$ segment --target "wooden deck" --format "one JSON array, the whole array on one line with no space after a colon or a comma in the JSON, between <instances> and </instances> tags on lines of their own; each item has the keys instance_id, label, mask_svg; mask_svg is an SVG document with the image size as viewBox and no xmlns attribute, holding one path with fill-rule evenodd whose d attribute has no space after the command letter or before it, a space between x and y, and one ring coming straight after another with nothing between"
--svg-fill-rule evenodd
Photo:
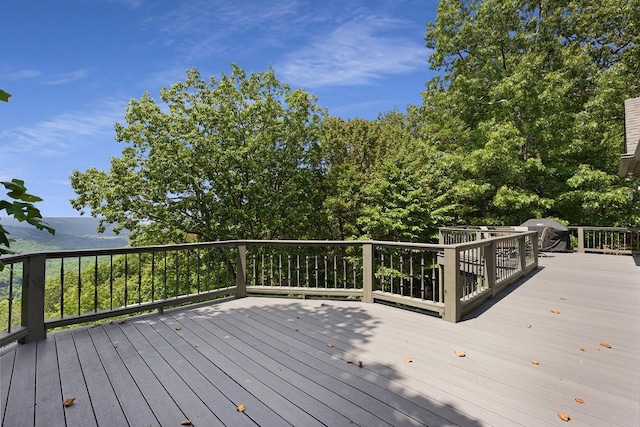
<instances>
[{"instance_id":1,"label":"wooden deck","mask_svg":"<svg viewBox=\"0 0 640 427\"><path fill-rule=\"evenodd\" d=\"M116 322L52 333L43 341L0 349L0 415L3 426L179 426L186 418L196 426L229 425L360 426L450 426L566 425L557 416L558 411L571 415L570 425L640 426L640 258L587 254L554 254L540 259L541 269L456 325L430 316L385 305L354 302L251 297L130 318L124 323ZM66 398L75 398L73 406L63 407ZM454 350L464 351L467 357L456 357ZM247 409L239 413L237 406L243 404Z\"/></svg>"}]
</instances>

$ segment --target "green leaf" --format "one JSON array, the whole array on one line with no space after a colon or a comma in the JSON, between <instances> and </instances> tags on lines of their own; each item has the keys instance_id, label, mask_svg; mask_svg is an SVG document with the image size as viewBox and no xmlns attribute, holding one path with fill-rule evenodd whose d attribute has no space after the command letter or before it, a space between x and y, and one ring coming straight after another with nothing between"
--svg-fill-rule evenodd
<instances>
[{"instance_id":1,"label":"green leaf","mask_svg":"<svg viewBox=\"0 0 640 427\"><path fill-rule=\"evenodd\" d=\"M11 96L12 95L8 93L1 89L0 90L0 101L8 102L8 101Z\"/></svg>"}]
</instances>

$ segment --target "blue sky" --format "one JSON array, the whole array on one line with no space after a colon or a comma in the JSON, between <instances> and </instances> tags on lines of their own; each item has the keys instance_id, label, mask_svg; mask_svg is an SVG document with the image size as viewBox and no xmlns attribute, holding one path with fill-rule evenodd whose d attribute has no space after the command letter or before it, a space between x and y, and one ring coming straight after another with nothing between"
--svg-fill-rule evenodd
<instances>
[{"instance_id":1,"label":"blue sky","mask_svg":"<svg viewBox=\"0 0 640 427\"><path fill-rule=\"evenodd\" d=\"M24 180L30 192L44 198L38 205L44 217L80 215L68 202L75 196L68 179L74 169L85 171L89 166L108 171L110 157L119 156L125 145L114 140L113 123L122 121L127 101L140 98L146 90L157 100L160 88L185 79L185 69L196 67L204 77L229 73L234 62L248 72L261 72L272 66L279 80L314 94L331 115L350 118L374 119L378 114L420 103L425 84L435 74L428 67L429 52L424 43L426 23L435 19L437 0L236 0L232 1L200 0L3 0L0 6L0 88L12 94L9 102L0 104L0 182L19 177Z\"/></svg>"}]
</instances>

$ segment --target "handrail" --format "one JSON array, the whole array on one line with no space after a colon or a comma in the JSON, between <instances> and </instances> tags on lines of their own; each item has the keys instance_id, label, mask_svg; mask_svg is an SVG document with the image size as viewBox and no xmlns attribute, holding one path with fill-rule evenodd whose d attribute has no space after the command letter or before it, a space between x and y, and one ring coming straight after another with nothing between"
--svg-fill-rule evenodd
<instances>
[{"instance_id":1,"label":"handrail","mask_svg":"<svg viewBox=\"0 0 640 427\"><path fill-rule=\"evenodd\" d=\"M0 332L0 347L14 341L26 342L44 338L48 329L97 321L104 319L221 297L243 297L250 294L286 295L290 294L359 298L364 302L387 301L432 311L442 316L445 320L454 322L508 285L518 280L537 266L537 240L533 231L449 245L420 243L372 241L241 240L127 248L40 252L2 257L5 268L0 277Z\"/></svg>"}]
</instances>

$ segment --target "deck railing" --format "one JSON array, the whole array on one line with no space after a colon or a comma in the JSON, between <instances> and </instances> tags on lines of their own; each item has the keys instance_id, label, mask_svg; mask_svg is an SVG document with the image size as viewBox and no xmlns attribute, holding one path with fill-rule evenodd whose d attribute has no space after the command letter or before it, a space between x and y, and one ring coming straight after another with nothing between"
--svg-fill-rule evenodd
<instances>
[{"instance_id":1,"label":"deck railing","mask_svg":"<svg viewBox=\"0 0 640 427\"><path fill-rule=\"evenodd\" d=\"M569 227L572 238L572 243L576 252L593 252L595 253L635 255L640 254L640 229L636 228L606 227L595 227L582 226L578 227Z\"/></svg>"},{"instance_id":2,"label":"deck railing","mask_svg":"<svg viewBox=\"0 0 640 427\"><path fill-rule=\"evenodd\" d=\"M250 294L287 295L311 295L323 297L356 298L366 302L383 301L430 311L454 322L511 283L515 282L537 266L537 242L534 232L510 232L503 236L456 244L429 244L374 241L264 241L250 240L109 249L33 253L2 257L5 268L0 277L0 347L16 340L24 342L45 338L48 329L80 324L90 324L99 320L223 297L243 297Z\"/></svg>"}]
</instances>

